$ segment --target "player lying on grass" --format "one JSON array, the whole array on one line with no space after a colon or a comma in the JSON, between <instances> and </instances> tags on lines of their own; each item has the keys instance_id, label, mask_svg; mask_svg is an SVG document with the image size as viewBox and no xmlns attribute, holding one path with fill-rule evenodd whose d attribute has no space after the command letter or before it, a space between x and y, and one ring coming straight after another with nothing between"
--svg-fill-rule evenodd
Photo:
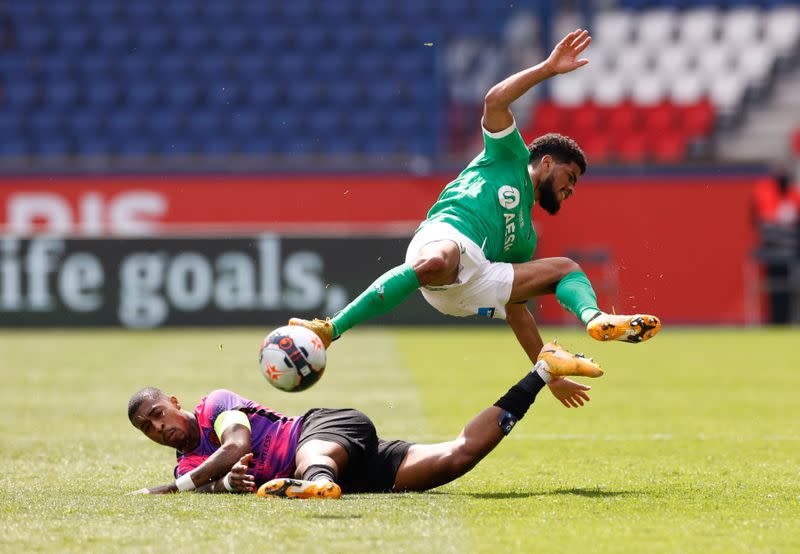
<instances>
[{"instance_id":1,"label":"player lying on grass","mask_svg":"<svg viewBox=\"0 0 800 554\"><path fill-rule=\"evenodd\" d=\"M210 493L258 491L258 495L306 498L338 498L342 492L381 492L422 491L445 484L465 474L490 452L526 413L541 388L548 382L560 381L573 391L567 406L582 406L587 400L590 387L562 377L569 375L597 377L603 373L591 359L573 355L553 342L543 348L533 369L493 405L485 409L469 422L455 440L434 444L413 444L400 440L386 441L379 439L372 423L363 413L350 409L312 409L302 416L288 417L225 390L215 390L200 401L193 413L183 410L177 398L154 388L145 388L134 394L129 401L128 414L131 423L152 441L177 449L176 479L168 484L139 490L132 494L160 494L193 490Z\"/></svg>"},{"instance_id":2,"label":"player lying on grass","mask_svg":"<svg viewBox=\"0 0 800 554\"><path fill-rule=\"evenodd\" d=\"M590 281L576 262L567 258L532 259L537 239L530 212L537 201L546 212L555 215L574 192L578 179L586 170L585 156L574 140L558 134L547 134L526 145L516 127L509 105L537 84L555 75L570 72L589 62L578 58L591 41L587 31L578 29L565 37L543 63L511 76L493 87L485 97L483 120L484 150L445 188L408 246L405 262L381 276L330 320L291 319L290 324L304 325L318 334L327 348L330 342L361 322L390 311L419 288L428 303L442 313L455 316L483 316L505 319L530 359L534 362L543 344L526 300L553 292L561 304L585 323L588 333L597 340L621 340L635 343L650 339L660 330L660 320L652 315L611 315L600 310ZM595 226L600 240L604 233L624 232L616 225L608 225L599 213L596 220L575 223ZM631 221L631 238L635 240L636 221Z\"/></svg>"}]
</instances>

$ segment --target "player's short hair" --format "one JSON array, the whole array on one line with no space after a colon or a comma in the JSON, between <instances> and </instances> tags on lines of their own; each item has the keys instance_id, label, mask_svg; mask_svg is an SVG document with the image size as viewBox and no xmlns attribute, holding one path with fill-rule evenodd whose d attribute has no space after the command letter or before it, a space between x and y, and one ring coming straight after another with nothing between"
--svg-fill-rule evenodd
<instances>
[{"instance_id":1,"label":"player's short hair","mask_svg":"<svg viewBox=\"0 0 800 554\"><path fill-rule=\"evenodd\" d=\"M535 139L528 147L530 153L529 162L531 163L538 164L542 157L549 154L552 157L559 163L569 163L574 162L580 169L582 176L586 171L587 165L585 155L579 146L576 141L566 136L555 133L549 133Z\"/></svg>"},{"instance_id":2,"label":"player's short hair","mask_svg":"<svg viewBox=\"0 0 800 554\"><path fill-rule=\"evenodd\" d=\"M128 417L131 422L133 416L144 401L149 399L156 400L167 395L162 390L155 387L145 387L132 395L128 404Z\"/></svg>"}]
</instances>

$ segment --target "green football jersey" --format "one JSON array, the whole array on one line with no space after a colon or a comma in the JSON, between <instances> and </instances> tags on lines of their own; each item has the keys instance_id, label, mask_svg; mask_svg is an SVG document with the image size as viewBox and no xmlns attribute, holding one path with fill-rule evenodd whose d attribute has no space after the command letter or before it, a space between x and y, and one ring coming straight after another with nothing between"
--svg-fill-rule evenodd
<instances>
[{"instance_id":1,"label":"green football jersey","mask_svg":"<svg viewBox=\"0 0 800 554\"><path fill-rule=\"evenodd\" d=\"M484 129L484 149L457 177L445 187L420 228L431 222L446 222L481 246L487 259L493 262L521 263L531 261L536 245L536 234L532 224L532 210L534 203L534 190L528 171L529 151L518 130L514 126L498 133L489 133Z\"/></svg>"}]
</instances>

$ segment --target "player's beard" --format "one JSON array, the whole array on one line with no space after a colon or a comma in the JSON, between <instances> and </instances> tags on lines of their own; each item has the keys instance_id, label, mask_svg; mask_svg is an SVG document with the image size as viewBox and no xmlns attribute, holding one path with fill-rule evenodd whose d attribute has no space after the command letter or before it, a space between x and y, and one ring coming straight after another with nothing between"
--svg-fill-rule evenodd
<instances>
[{"instance_id":1,"label":"player's beard","mask_svg":"<svg viewBox=\"0 0 800 554\"><path fill-rule=\"evenodd\" d=\"M538 192L539 190L539 204L548 214L555 215L560 210L561 204L555 191L554 186L554 178L552 174L540 181Z\"/></svg>"}]
</instances>

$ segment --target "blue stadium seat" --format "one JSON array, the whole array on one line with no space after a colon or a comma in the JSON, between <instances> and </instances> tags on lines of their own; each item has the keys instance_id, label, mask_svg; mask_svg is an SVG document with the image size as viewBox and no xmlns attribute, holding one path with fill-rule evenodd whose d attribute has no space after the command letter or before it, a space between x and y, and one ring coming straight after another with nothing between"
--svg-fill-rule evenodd
<instances>
[{"instance_id":1,"label":"blue stadium seat","mask_svg":"<svg viewBox=\"0 0 800 554\"><path fill-rule=\"evenodd\" d=\"M285 102L283 87L275 81L265 79L261 79L253 82L246 88L244 95L245 103L263 110L272 108Z\"/></svg>"},{"instance_id":2,"label":"blue stadium seat","mask_svg":"<svg viewBox=\"0 0 800 554\"><path fill-rule=\"evenodd\" d=\"M244 83L250 83L254 80L261 79L266 75L267 61L263 53L259 52L247 52L236 57L233 61L234 74Z\"/></svg>"},{"instance_id":3,"label":"blue stadium seat","mask_svg":"<svg viewBox=\"0 0 800 554\"><path fill-rule=\"evenodd\" d=\"M144 111L142 118L144 128L148 134L163 141L172 137L178 136L182 132L184 125L184 118L180 112L173 108L166 108L160 107Z\"/></svg>"},{"instance_id":4,"label":"blue stadium seat","mask_svg":"<svg viewBox=\"0 0 800 554\"><path fill-rule=\"evenodd\" d=\"M108 60L118 75L121 83L133 82L139 80L152 78L153 69L154 63L158 62L160 58L151 59L149 56L142 56L130 53L119 56L109 56ZM96 77L101 78L106 77L106 73L99 73Z\"/></svg>"},{"instance_id":5,"label":"blue stadium seat","mask_svg":"<svg viewBox=\"0 0 800 554\"><path fill-rule=\"evenodd\" d=\"M82 52L88 50L92 39L92 35L88 27L84 25L60 25L57 29L57 47L59 52ZM60 5L63 3L55 3ZM68 2L63 4L69 4Z\"/></svg>"},{"instance_id":6,"label":"blue stadium seat","mask_svg":"<svg viewBox=\"0 0 800 554\"><path fill-rule=\"evenodd\" d=\"M81 101L82 97L80 88L75 80L58 79L48 84L45 88L44 102L50 107L57 108L61 110L68 110Z\"/></svg>"},{"instance_id":7,"label":"blue stadium seat","mask_svg":"<svg viewBox=\"0 0 800 554\"><path fill-rule=\"evenodd\" d=\"M150 108L159 103L161 99L161 84L153 80L135 80L127 86L125 93L125 104L138 110L142 110Z\"/></svg>"},{"instance_id":8,"label":"blue stadium seat","mask_svg":"<svg viewBox=\"0 0 800 554\"><path fill-rule=\"evenodd\" d=\"M132 109L118 109L111 112L106 120L106 126L109 136L124 140L128 137L135 136L141 134L143 126L143 118L139 111Z\"/></svg>"},{"instance_id":9,"label":"blue stadium seat","mask_svg":"<svg viewBox=\"0 0 800 554\"><path fill-rule=\"evenodd\" d=\"M321 145L321 149L325 154L337 156L335 155L352 154L357 152L360 146L352 135L341 135L323 142Z\"/></svg>"},{"instance_id":10,"label":"blue stadium seat","mask_svg":"<svg viewBox=\"0 0 800 554\"><path fill-rule=\"evenodd\" d=\"M66 128L70 135L79 139L81 138L97 136L102 133L105 125L105 115L98 111L88 108L72 109L67 117Z\"/></svg>"},{"instance_id":11,"label":"blue stadium seat","mask_svg":"<svg viewBox=\"0 0 800 554\"><path fill-rule=\"evenodd\" d=\"M275 137L286 137L304 132L304 116L298 109L283 108L272 111L267 114L265 123L268 128L271 135Z\"/></svg>"},{"instance_id":12,"label":"blue stadium seat","mask_svg":"<svg viewBox=\"0 0 800 554\"><path fill-rule=\"evenodd\" d=\"M171 0L167 2L160 2L159 8L161 13L165 19L178 28L182 26L187 26L195 24L200 17L200 3L193 0Z\"/></svg>"},{"instance_id":13,"label":"blue stadium seat","mask_svg":"<svg viewBox=\"0 0 800 554\"><path fill-rule=\"evenodd\" d=\"M337 106L343 110L347 110L362 103L364 98L364 88L358 83L351 80L343 80L330 83L328 87L328 97L330 105Z\"/></svg>"},{"instance_id":14,"label":"blue stadium seat","mask_svg":"<svg viewBox=\"0 0 800 554\"><path fill-rule=\"evenodd\" d=\"M199 81L204 84L210 81L216 80L227 77L231 73L232 65L230 58L223 54L210 52L205 55L198 57L194 66L195 73L199 77Z\"/></svg>"},{"instance_id":15,"label":"blue stadium seat","mask_svg":"<svg viewBox=\"0 0 800 554\"><path fill-rule=\"evenodd\" d=\"M56 134L39 137L34 143L35 154L45 157L63 157L74 153L76 149L72 142L68 140L63 136Z\"/></svg>"},{"instance_id":16,"label":"blue stadium seat","mask_svg":"<svg viewBox=\"0 0 800 554\"><path fill-rule=\"evenodd\" d=\"M177 80L168 84L164 91L164 96L167 102L177 109L188 109L202 102L204 98L197 82L193 80Z\"/></svg>"},{"instance_id":17,"label":"blue stadium seat","mask_svg":"<svg viewBox=\"0 0 800 554\"><path fill-rule=\"evenodd\" d=\"M20 113L30 109L38 105L42 102L41 88L37 85L27 80L8 80L5 86L3 106Z\"/></svg>"},{"instance_id":18,"label":"blue stadium seat","mask_svg":"<svg viewBox=\"0 0 800 554\"><path fill-rule=\"evenodd\" d=\"M158 3L150 1L137 1L133 2L124 2L121 7L124 20L129 21L140 29L144 30L149 26L160 19L159 15Z\"/></svg>"},{"instance_id":19,"label":"blue stadium seat","mask_svg":"<svg viewBox=\"0 0 800 554\"><path fill-rule=\"evenodd\" d=\"M55 137L60 136L65 127L62 114L59 110L44 109L33 112L26 120L28 132L32 137L40 138L41 137Z\"/></svg>"},{"instance_id":20,"label":"blue stadium seat","mask_svg":"<svg viewBox=\"0 0 800 554\"><path fill-rule=\"evenodd\" d=\"M286 90L290 104L296 106L300 109L308 109L308 108L324 102L326 98L326 89L323 84L322 80L301 80L288 83Z\"/></svg>"},{"instance_id":21,"label":"blue stadium seat","mask_svg":"<svg viewBox=\"0 0 800 554\"><path fill-rule=\"evenodd\" d=\"M96 108L110 108L120 104L122 97L122 88L113 80L98 80L90 82L84 92L87 104Z\"/></svg>"},{"instance_id":22,"label":"blue stadium seat","mask_svg":"<svg viewBox=\"0 0 800 554\"><path fill-rule=\"evenodd\" d=\"M205 92L206 101L209 106L212 106L232 108L240 104L243 94L240 88L240 81L236 79L223 78L211 81Z\"/></svg>"},{"instance_id":23,"label":"blue stadium seat","mask_svg":"<svg viewBox=\"0 0 800 554\"><path fill-rule=\"evenodd\" d=\"M102 27L113 22L123 20L124 15L120 9L120 4L113 1L108 1L96 0L98 1L85 2L83 8L86 20L90 20L93 25Z\"/></svg>"},{"instance_id":24,"label":"blue stadium seat","mask_svg":"<svg viewBox=\"0 0 800 554\"><path fill-rule=\"evenodd\" d=\"M31 143L26 137L16 136L5 136L0 139L0 156L10 158L27 156L31 154L33 150Z\"/></svg>"},{"instance_id":25,"label":"blue stadium seat","mask_svg":"<svg viewBox=\"0 0 800 554\"><path fill-rule=\"evenodd\" d=\"M236 151L237 147L236 143L231 137L222 135L210 135L205 137L205 138L200 145L200 150L204 155L221 156L230 155Z\"/></svg>"},{"instance_id":26,"label":"blue stadium seat","mask_svg":"<svg viewBox=\"0 0 800 554\"><path fill-rule=\"evenodd\" d=\"M282 140L282 138L277 136L275 137L268 135L259 135L239 144L239 152L244 154L255 155L255 156L272 154L278 151L278 146Z\"/></svg>"},{"instance_id":27,"label":"blue stadium seat","mask_svg":"<svg viewBox=\"0 0 800 554\"><path fill-rule=\"evenodd\" d=\"M95 33L95 39L99 48L110 54L131 52L135 44L132 30L126 24L107 23L98 28Z\"/></svg>"},{"instance_id":28,"label":"blue stadium seat","mask_svg":"<svg viewBox=\"0 0 800 554\"><path fill-rule=\"evenodd\" d=\"M21 26L16 27L16 42L18 46L22 51L30 53L39 53L51 50L55 45L55 38L53 30L38 22L38 23Z\"/></svg>"},{"instance_id":29,"label":"blue stadium seat","mask_svg":"<svg viewBox=\"0 0 800 554\"><path fill-rule=\"evenodd\" d=\"M264 118L269 116L264 114L264 111L251 107L237 109L232 115L227 122L227 126L232 136L239 140L242 143L256 138L265 132Z\"/></svg>"},{"instance_id":30,"label":"blue stadium seat","mask_svg":"<svg viewBox=\"0 0 800 554\"><path fill-rule=\"evenodd\" d=\"M314 0L293 0L286 2L281 2L280 7L284 21L290 24L298 23L301 24L307 24L309 20L313 20L312 14L315 12L315 4Z\"/></svg>"},{"instance_id":31,"label":"blue stadium seat","mask_svg":"<svg viewBox=\"0 0 800 554\"><path fill-rule=\"evenodd\" d=\"M179 136L171 137L170 139L163 142L158 146L158 151L167 155L188 155L195 154L200 151L196 144L196 141L186 136L181 135Z\"/></svg>"},{"instance_id":32,"label":"blue stadium seat","mask_svg":"<svg viewBox=\"0 0 800 554\"><path fill-rule=\"evenodd\" d=\"M291 52L280 56L275 62L277 72L281 79L289 81L294 79L303 78L307 76L311 67L311 57L306 54Z\"/></svg>"},{"instance_id":33,"label":"blue stadium seat","mask_svg":"<svg viewBox=\"0 0 800 554\"><path fill-rule=\"evenodd\" d=\"M177 48L187 54L196 54L205 51L211 44L211 36L209 30L203 25L196 23L183 24L178 28L175 34L175 40Z\"/></svg>"},{"instance_id":34,"label":"blue stadium seat","mask_svg":"<svg viewBox=\"0 0 800 554\"><path fill-rule=\"evenodd\" d=\"M218 112L205 110L191 112L186 119L186 126L189 132L200 138L214 136L218 135L223 127L223 121Z\"/></svg>"},{"instance_id":35,"label":"blue stadium seat","mask_svg":"<svg viewBox=\"0 0 800 554\"><path fill-rule=\"evenodd\" d=\"M294 37L294 42L299 51L307 52L310 55L325 51L327 44L332 43L331 33L328 26L324 24L305 24L301 33L297 33Z\"/></svg>"},{"instance_id":36,"label":"blue stadium seat","mask_svg":"<svg viewBox=\"0 0 800 554\"><path fill-rule=\"evenodd\" d=\"M104 157L115 152L114 144L108 137L97 135L85 135L76 140L76 151L79 155L93 157L100 156Z\"/></svg>"},{"instance_id":37,"label":"blue stadium seat","mask_svg":"<svg viewBox=\"0 0 800 554\"><path fill-rule=\"evenodd\" d=\"M111 59L103 53L87 52L78 57L76 64L76 70L81 76L83 82L105 75L110 74L113 68L114 70L118 69L119 65L116 61L112 64Z\"/></svg>"},{"instance_id":38,"label":"blue stadium seat","mask_svg":"<svg viewBox=\"0 0 800 554\"><path fill-rule=\"evenodd\" d=\"M157 153L159 149L157 144L145 137L139 136L129 136L125 137L119 137L116 143L119 152L124 155L129 156L149 156Z\"/></svg>"},{"instance_id":39,"label":"blue stadium seat","mask_svg":"<svg viewBox=\"0 0 800 554\"><path fill-rule=\"evenodd\" d=\"M343 121L347 116L347 112L342 112L335 109L318 109L309 113L307 120L307 131L309 135L315 138L329 139L336 140L336 138L342 135L345 130L345 126Z\"/></svg>"},{"instance_id":40,"label":"blue stadium seat","mask_svg":"<svg viewBox=\"0 0 800 554\"><path fill-rule=\"evenodd\" d=\"M20 113L13 111L0 111L0 143L22 133L24 128L24 116Z\"/></svg>"},{"instance_id":41,"label":"blue stadium seat","mask_svg":"<svg viewBox=\"0 0 800 554\"><path fill-rule=\"evenodd\" d=\"M183 54L175 52L168 52L159 56L154 60L155 70L160 79L166 79L171 80L185 78L192 70L192 66L189 59Z\"/></svg>"},{"instance_id":42,"label":"blue stadium seat","mask_svg":"<svg viewBox=\"0 0 800 554\"><path fill-rule=\"evenodd\" d=\"M141 27L135 35L134 42L138 49L145 52L152 52L159 57L164 53L164 49L168 47L173 38L173 33L165 27L151 22Z\"/></svg>"},{"instance_id":43,"label":"blue stadium seat","mask_svg":"<svg viewBox=\"0 0 800 554\"><path fill-rule=\"evenodd\" d=\"M218 51L225 54L230 57L236 58L242 55L249 50L251 44L255 43L256 39L244 25L229 25L217 30L214 37L214 43Z\"/></svg>"},{"instance_id":44,"label":"blue stadium seat","mask_svg":"<svg viewBox=\"0 0 800 554\"><path fill-rule=\"evenodd\" d=\"M336 0L338 1L320 2L316 7L316 13L320 20L328 24L336 26L353 21L357 12L357 8L358 0Z\"/></svg>"}]
</instances>

